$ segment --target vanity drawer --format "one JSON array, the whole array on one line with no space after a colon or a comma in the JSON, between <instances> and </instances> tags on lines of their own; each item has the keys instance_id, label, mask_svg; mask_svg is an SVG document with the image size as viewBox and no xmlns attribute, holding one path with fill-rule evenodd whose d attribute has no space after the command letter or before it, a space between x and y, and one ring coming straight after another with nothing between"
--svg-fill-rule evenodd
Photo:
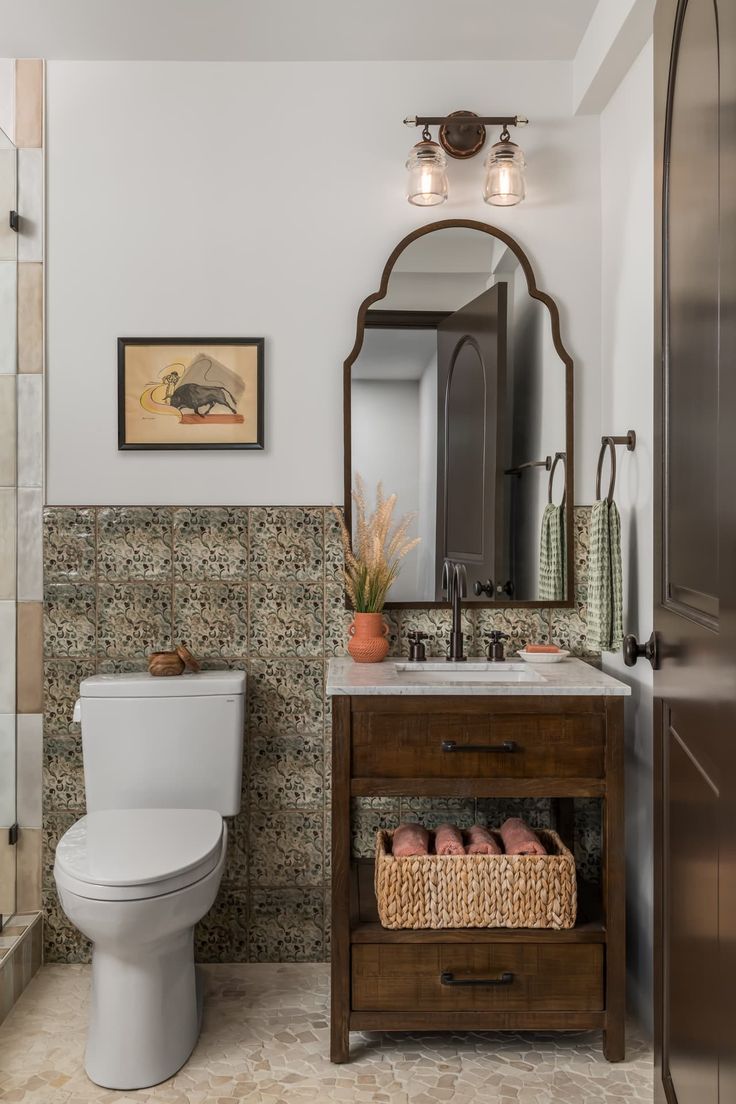
<instances>
[{"instance_id":1,"label":"vanity drawer","mask_svg":"<svg viewBox=\"0 0 736 1104\"><path fill-rule=\"evenodd\" d=\"M360 711L352 715L352 776L358 778L454 779L465 778L603 778L605 769L605 718L599 713L505 712L463 715L447 713L407 715L403 713Z\"/></svg>"},{"instance_id":2,"label":"vanity drawer","mask_svg":"<svg viewBox=\"0 0 736 1104\"><path fill-rule=\"evenodd\" d=\"M603 970L604 950L602 944L500 943L373 944L355 945L352 950L352 1008L357 1011L425 1011L598 1011L604 1008Z\"/></svg>"}]
</instances>

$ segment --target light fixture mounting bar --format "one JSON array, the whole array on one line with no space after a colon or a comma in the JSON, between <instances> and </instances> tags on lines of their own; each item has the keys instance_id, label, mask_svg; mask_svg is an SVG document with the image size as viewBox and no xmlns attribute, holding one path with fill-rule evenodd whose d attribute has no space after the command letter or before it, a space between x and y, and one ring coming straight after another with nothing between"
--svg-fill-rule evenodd
<instances>
[{"instance_id":1,"label":"light fixture mounting bar","mask_svg":"<svg viewBox=\"0 0 736 1104\"><path fill-rule=\"evenodd\" d=\"M468 122L478 126L517 126L522 127L528 124L528 118L520 115L514 116L473 116ZM409 116L404 119L404 124L408 126L421 126L448 125L459 123L457 117L449 116Z\"/></svg>"}]
</instances>

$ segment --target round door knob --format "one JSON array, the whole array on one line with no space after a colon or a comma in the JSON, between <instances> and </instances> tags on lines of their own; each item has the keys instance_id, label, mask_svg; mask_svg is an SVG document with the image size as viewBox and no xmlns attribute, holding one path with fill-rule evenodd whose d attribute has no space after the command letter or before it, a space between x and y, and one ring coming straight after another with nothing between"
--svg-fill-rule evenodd
<instances>
[{"instance_id":1,"label":"round door knob","mask_svg":"<svg viewBox=\"0 0 736 1104\"><path fill-rule=\"evenodd\" d=\"M639 643L635 635L631 634L626 635L623 642L623 656L625 664L630 667L634 666L638 659L642 657L647 659L655 670L659 667L659 655L657 634L652 632L649 639L643 644Z\"/></svg>"},{"instance_id":2,"label":"round door knob","mask_svg":"<svg viewBox=\"0 0 736 1104\"><path fill-rule=\"evenodd\" d=\"M494 593L494 583L489 579L484 583L478 580L474 584L474 594L479 597L483 594L485 594L490 598L492 598Z\"/></svg>"}]
</instances>

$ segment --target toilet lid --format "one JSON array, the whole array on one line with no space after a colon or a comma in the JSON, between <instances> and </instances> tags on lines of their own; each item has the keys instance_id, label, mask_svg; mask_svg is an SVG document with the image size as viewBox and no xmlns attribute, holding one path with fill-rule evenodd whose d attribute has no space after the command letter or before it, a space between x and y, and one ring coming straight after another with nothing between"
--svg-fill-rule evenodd
<instances>
[{"instance_id":1,"label":"toilet lid","mask_svg":"<svg viewBox=\"0 0 736 1104\"><path fill-rule=\"evenodd\" d=\"M199 809L134 809L130 810L108 810L89 813L74 824L59 841L55 857L55 873L80 895L98 899L136 899L160 895L192 884L213 870L222 854L223 822L218 811Z\"/></svg>"}]
</instances>

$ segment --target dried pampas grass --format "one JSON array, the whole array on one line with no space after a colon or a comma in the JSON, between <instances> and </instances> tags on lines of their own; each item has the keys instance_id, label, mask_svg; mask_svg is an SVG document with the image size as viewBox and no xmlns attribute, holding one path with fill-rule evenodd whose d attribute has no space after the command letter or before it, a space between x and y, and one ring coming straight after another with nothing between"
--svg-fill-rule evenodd
<instances>
[{"instance_id":1,"label":"dried pampas grass","mask_svg":"<svg viewBox=\"0 0 736 1104\"><path fill-rule=\"evenodd\" d=\"M385 604L388 591L399 573L401 560L419 543L420 538L408 539L407 532L416 515L408 514L400 518L392 532L392 519L397 500L396 493L384 498L382 484L377 485L375 509L369 514L363 478L356 474L352 497L355 511L353 540L345 524L341 511L332 507L340 523L345 557L345 574L346 590L356 612L380 612Z\"/></svg>"}]
</instances>

